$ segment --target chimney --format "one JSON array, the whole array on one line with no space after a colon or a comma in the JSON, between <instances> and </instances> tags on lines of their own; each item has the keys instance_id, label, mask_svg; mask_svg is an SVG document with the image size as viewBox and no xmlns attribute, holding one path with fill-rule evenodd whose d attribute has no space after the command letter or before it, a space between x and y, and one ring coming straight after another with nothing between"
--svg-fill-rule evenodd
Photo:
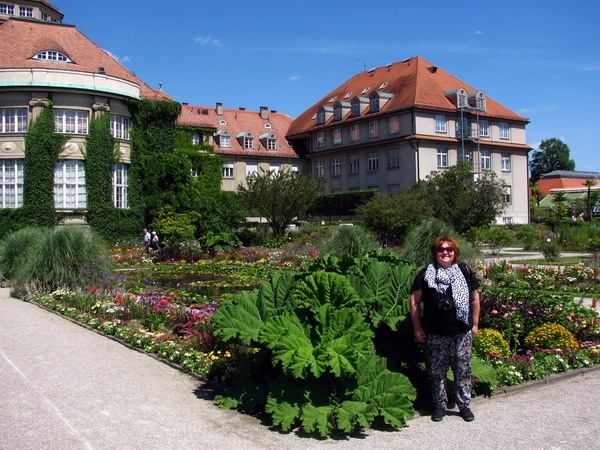
<instances>
[{"instance_id":1,"label":"chimney","mask_svg":"<svg viewBox=\"0 0 600 450\"><path fill-rule=\"evenodd\" d=\"M260 109L260 115L261 119L268 120L269 116L268 112L268 108L265 106L261 106Z\"/></svg>"},{"instance_id":2,"label":"chimney","mask_svg":"<svg viewBox=\"0 0 600 450\"><path fill-rule=\"evenodd\" d=\"M223 107L221 102L217 102L216 105L216 111L217 115L223 115Z\"/></svg>"}]
</instances>

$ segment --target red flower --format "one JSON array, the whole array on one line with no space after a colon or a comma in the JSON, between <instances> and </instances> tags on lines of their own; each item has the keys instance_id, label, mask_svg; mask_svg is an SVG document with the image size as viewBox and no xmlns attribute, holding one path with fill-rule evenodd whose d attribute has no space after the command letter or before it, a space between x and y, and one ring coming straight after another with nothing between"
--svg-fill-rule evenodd
<instances>
[{"instance_id":1,"label":"red flower","mask_svg":"<svg viewBox=\"0 0 600 450\"><path fill-rule=\"evenodd\" d=\"M89 291L89 292L93 294L94 293L98 290L98 287L96 286L94 286L90 288Z\"/></svg>"},{"instance_id":2,"label":"red flower","mask_svg":"<svg viewBox=\"0 0 600 450\"><path fill-rule=\"evenodd\" d=\"M168 305L168 301L165 299L161 299L159 302L159 303L161 306L165 306Z\"/></svg>"}]
</instances>

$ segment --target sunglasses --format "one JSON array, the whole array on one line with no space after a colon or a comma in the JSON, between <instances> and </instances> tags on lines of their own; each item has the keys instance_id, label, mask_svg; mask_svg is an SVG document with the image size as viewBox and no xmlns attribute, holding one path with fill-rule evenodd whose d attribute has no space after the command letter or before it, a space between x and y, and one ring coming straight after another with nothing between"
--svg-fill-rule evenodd
<instances>
[{"instance_id":1,"label":"sunglasses","mask_svg":"<svg viewBox=\"0 0 600 450\"><path fill-rule=\"evenodd\" d=\"M449 253L453 253L455 249L452 247L437 247L437 249L436 249L438 253L442 253L446 252Z\"/></svg>"}]
</instances>

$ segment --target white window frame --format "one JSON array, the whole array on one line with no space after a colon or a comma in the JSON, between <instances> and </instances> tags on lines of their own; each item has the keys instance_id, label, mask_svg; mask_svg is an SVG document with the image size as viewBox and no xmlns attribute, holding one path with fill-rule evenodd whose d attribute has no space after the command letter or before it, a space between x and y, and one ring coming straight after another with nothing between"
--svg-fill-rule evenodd
<instances>
[{"instance_id":1,"label":"white window frame","mask_svg":"<svg viewBox=\"0 0 600 450\"><path fill-rule=\"evenodd\" d=\"M268 138L266 144L267 150L274 151L278 150L277 149L277 139Z\"/></svg>"},{"instance_id":2,"label":"white window frame","mask_svg":"<svg viewBox=\"0 0 600 450\"><path fill-rule=\"evenodd\" d=\"M358 174L359 172L359 157L355 155L349 157L348 172L348 174Z\"/></svg>"},{"instance_id":3,"label":"white window frame","mask_svg":"<svg viewBox=\"0 0 600 450\"><path fill-rule=\"evenodd\" d=\"M508 139L510 138L510 134L509 127L508 123L503 122L499 122L499 135L500 139Z\"/></svg>"},{"instance_id":4,"label":"white window frame","mask_svg":"<svg viewBox=\"0 0 600 450\"><path fill-rule=\"evenodd\" d=\"M445 168L448 167L448 149L446 148L437 148L437 167L441 168Z\"/></svg>"},{"instance_id":5,"label":"white window frame","mask_svg":"<svg viewBox=\"0 0 600 450\"><path fill-rule=\"evenodd\" d=\"M274 178L279 175L280 170L281 168L281 164L279 163L270 163L269 168L269 172L271 173L271 177Z\"/></svg>"},{"instance_id":6,"label":"white window frame","mask_svg":"<svg viewBox=\"0 0 600 450\"><path fill-rule=\"evenodd\" d=\"M503 201L505 204L509 204L512 203L512 199L511 186L509 185L504 185L502 189L503 191Z\"/></svg>"},{"instance_id":7,"label":"white window frame","mask_svg":"<svg viewBox=\"0 0 600 450\"><path fill-rule=\"evenodd\" d=\"M380 109L380 99L376 96L375 96L371 98L370 103L370 108L371 112L378 112Z\"/></svg>"},{"instance_id":8,"label":"white window frame","mask_svg":"<svg viewBox=\"0 0 600 450\"><path fill-rule=\"evenodd\" d=\"M256 178L258 175L258 163L250 162L246 162L246 178Z\"/></svg>"},{"instance_id":9,"label":"white window frame","mask_svg":"<svg viewBox=\"0 0 600 450\"><path fill-rule=\"evenodd\" d=\"M464 161L469 163L472 164L472 155L470 150L466 149L459 148L458 153L458 160L460 161Z\"/></svg>"},{"instance_id":10,"label":"white window frame","mask_svg":"<svg viewBox=\"0 0 600 450\"><path fill-rule=\"evenodd\" d=\"M501 171L506 172L510 172L511 170L511 154L507 152L501 154Z\"/></svg>"},{"instance_id":11,"label":"white window frame","mask_svg":"<svg viewBox=\"0 0 600 450\"><path fill-rule=\"evenodd\" d=\"M24 160L20 159L16 159L12 160L1 160L0 165L0 177L1 201L2 199L1 208L18 208L23 206L23 190L24 168Z\"/></svg>"},{"instance_id":12,"label":"white window frame","mask_svg":"<svg viewBox=\"0 0 600 450\"><path fill-rule=\"evenodd\" d=\"M226 136L220 135L219 138L219 144L220 148L230 148L231 146L231 141L230 136Z\"/></svg>"},{"instance_id":13,"label":"white window frame","mask_svg":"<svg viewBox=\"0 0 600 450\"><path fill-rule=\"evenodd\" d=\"M491 170L491 152L489 151L481 151L480 156L480 164L481 170Z\"/></svg>"},{"instance_id":14,"label":"white window frame","mask_svg":"<svg viewBox=\"0 0 600 450\"><path fill-rule=\"evenodd\" d=\"M26 133L28 129L28 112L27 108L8 108L6 109L0 109L0 133L4 134L15 133Z\"/></svg>"},{"instance_id":15,"label":"white window frame","mask_svg":"<svg viewBox=\"0 0 600 450\"><path fill-rule=\"evenodd\" d=\"M325 176L325 165L323 161L316 161L315 164L315 176L321 178Z\"/></svg>"},{"instance_id":16,"label":"white window frame","mask_svg":"<svg viewBox=\"0 0 600 450\"><path fill-rule=\"evenodd\" d=\"M231 179L235 178L234 175L234 164L230 162L222 164L222 178L227 179Z\"/></svg>"},{"instance_id":17,"label":"white window frame","mask_svg":"<svg viewBox=\"0 0 600 450\"><path fill-rule=\"evenodd\" d=\"M341 162L340 158L333 158L331 161L331 176L340 176L341 174Z\"/></svg>"},{"instance_id":18,"label":"white window frame","mask_svg":"<svg viewBox=\"0 0 600 450\"><path fill-rule=\"evenodd\" d=\"M446 116L444 115L436 114L435 117L435 131L439 133L446 133L447 131L447 123Z\"/></svg>"},{"instance_id":19,"label":"white window frame","mask_svg":"<svg viewBox=\"0 0 600 450\"><path fill-rule=\"evenodd\" d=\"M122 163L115 163L112 168L113 172L112 183L112 188L113 190L112 195L113 205L117 208L124 209L128 209L128 177L127 166Z\"/></svg>"},{"instance_id":20,"label":"white window frame","mask_svg":"<svg viewBox=\"0 0 600 450\"><path fill-rule=\"evenodd\" d=\"M82 209L87 208L87 188L85 180L85 165L84 161L76 160L68 160L64 161L60 161L55 164L54 177L54 203L55 209L62 210Z\"/></svg>"},{"instance_id":21,"label":"white window frame","mask_svg":"<svg viewBox=\"0 0 600 450\"><path fill-rule=\"evenodd\" d=\"M55 132L63 134L80 135L87 135L89 128L89 112L84 110L58 109L53 109L54 116Z\"/></svg>"},{"instance_id":22,"label":"white window frame","mask_svg":"<svg viewBox=\"0 0 600 450\"><path fill-rule=\"evenodd\" d=\"M33 18L33 7L31 7L19 6L19 15L20 17Z\"/></svg>"},{"instance_id":23,"label":"white window frame","mask_svg":"<svg viewBox=\"0 0 600 450\"><path fill-rule=\"evenodd\" d=\"M376 152L369 152L367 156L367 170L370 172L374 172L379 170L379 160L378 153Z\"/></svg>"},{"instance_id":24,"label":"white window frame","mask_svg":"<svg viewBox=\"0 0 600 450\"><path fill-rule=\"evenodd\" d=\"M243 148L246 150L250 150L254 149L254 138L252 137L243 136Z\"/></svg>"},{"instance_id":25,"label":"white window frame","mask_svg":"<svg viewBox=\"0 0 600 450\"><path fill-rule=\"evenodd\" d=\"M130 140L130 135L131 121L128 117L113 115L111 113L110 120L110 127L112 136L117 139Z\"/></svg>"},{"instance_id":26,"label":"white window frame","mask_svg":"<svg viewBox=\"0 0 600 450\"><path fill-rule=\"evenodd\" d=\"M489 137L489 122L486 120L479 120L479 136L482 137Z\"/></svg>"},{"instance_id":27,"label":"white window frame","mask_svg":"<svg viewBox=\"0 0 600 450\"><path fill-rule=\"evenodd\" d=\"M10 15L14 15L15 9L14 10L14 5L4 4L5 3L1 4L0 5L0 14Z\"/></svg>"}]
</instances>

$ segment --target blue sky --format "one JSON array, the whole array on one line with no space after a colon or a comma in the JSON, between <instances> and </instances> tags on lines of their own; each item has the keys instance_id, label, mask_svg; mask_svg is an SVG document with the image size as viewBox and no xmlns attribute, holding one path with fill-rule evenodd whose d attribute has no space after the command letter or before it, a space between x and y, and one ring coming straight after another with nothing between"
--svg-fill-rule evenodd
<instances>
[{"instance_id":1,"label":"blue sky","mask_svg":"<svg viewBox=\"0 0 600 450\"><path fill-rule=\"evenodd\" d=\"M595 0L562 1L550 0L530 0L491 2L465 0L456 3L434 0L409 2L386 0L281 0L204 2L199 0L104 0L100 1L50 0L65 16L64 23L72 24L151 86L161 87L177 101L207 107L221 101L226 108L244 107L252 111L264 106L295 117L357 72L415 56L421 56L530 120L527 130L527 143L535 149L543 139L559 138L569 146L577 170L600 171L600 44L599 7Z\"/></svg>"}]
</instances>

